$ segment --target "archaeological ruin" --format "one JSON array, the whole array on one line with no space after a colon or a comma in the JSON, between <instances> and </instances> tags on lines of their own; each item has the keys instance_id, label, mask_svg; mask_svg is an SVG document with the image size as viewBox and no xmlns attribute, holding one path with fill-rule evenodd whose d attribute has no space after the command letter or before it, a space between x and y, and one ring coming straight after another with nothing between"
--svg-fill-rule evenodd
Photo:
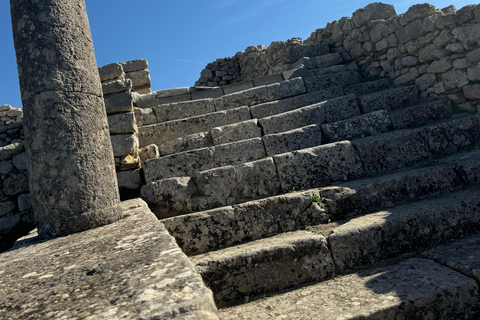
<instances>
[{"instance_id":1,"label":"archaeological ruin","mask_svg":"<svg viewBox=\"0 0 480 320\"><path fill-rule=\"evenodd\" d=\"M375 2L313 32L307 40L296 38L253 47L207 64L194 86L152 91L147 60L141 59L111 64L97 68L83 0L51 0L47 1L15 0L11 4L23 107L0 105L0 253L0 319L440 319L480 319L480 5L438 8L426 3L412 6L400 15L392 5ZM72 31L57 27L62 19L71 21ZM39 46L53 49L34 53ZM44 73L32 68L44 64ZM40 36L38 29L53 37Z\"/></svg>"}]
</instances>

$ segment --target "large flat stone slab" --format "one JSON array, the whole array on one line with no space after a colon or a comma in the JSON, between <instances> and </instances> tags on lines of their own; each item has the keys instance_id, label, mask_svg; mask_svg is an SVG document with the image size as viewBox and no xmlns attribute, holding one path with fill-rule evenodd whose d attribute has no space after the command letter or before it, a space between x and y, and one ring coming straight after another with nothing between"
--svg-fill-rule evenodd
<instances>
[{"instance_id":1,"label":"large flat stone slab","mask_svg":"<svg viewBox=\"0 0 480 320\"><path fill-rule=\"evenodd\" d=\"M162 319L170 319L180 316L186 316L190 313L205 315L195 319L215 319L216 310L211 291L205 287L200 276L196 273L193 265L177 246L174 240L151 212L143 201L139 199L122 203L126 217L118 222L102 227L43 242L34 237L19 242L17 247L0 255L0 318L5 319Z\"/></svg>"},{"instance_id":2,"label":"large flat stone slab","mask_svg":"<svg viewBox=\"0 0 480 320\"><path fill-rule=\"evenodd\" d=\"M296 319L303 320L320 319L325 320L352 319L380 319L384 320L405 319L465 319L474 315L475 309L478 304L478 287L475 281L430 260L422 259L410 259L395 265L373 269L340 277L318 284L232 308L224 309L220 312L220 318L224 320L245 320Z\"/></svg>"}]
</instances>

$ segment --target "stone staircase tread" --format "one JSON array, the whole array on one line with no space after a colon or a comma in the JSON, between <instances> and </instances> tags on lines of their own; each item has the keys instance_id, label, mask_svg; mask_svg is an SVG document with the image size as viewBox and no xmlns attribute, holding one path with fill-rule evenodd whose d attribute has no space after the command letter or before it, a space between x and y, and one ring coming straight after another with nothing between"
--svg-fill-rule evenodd
<instances>
[{"instance_id":1,"label":"stone staircase tread","mask_svg":"<svg viewBox=\"0 0 480 320\"><path fill-rule=\"evenodd\" d=\"M386 89L392 86L389 80L385 78L381 79L370 81L360 82L356 84L348 86L344 88L344 93L347 94L354 94L357 96L365 95L366 94L373 93L377 91Z\"/></svg>"},{"instance_id":2,"label":"stone staircase tread","mask_svg":"<svg viewBox=\"0 0 480 320\"><path fill-rule=\"evenodd\" d=\"M457 319L474 316L478 302L478 286L475 281L439 264L427 259L409 259L396 264L367 270L339 277L320 283L234 307L220 310L220 318L224 320L246 320L291 319L306 320L315 319L334 320L343 319L347 320L374 319Z\"/></svg>"}]
</instances>

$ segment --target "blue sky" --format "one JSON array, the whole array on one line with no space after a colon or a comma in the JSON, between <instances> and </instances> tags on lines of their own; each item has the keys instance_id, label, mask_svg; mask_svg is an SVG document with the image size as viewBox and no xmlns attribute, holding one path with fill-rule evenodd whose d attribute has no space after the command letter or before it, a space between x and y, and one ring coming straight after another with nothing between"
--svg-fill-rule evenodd
<instances>
[{"instance_id":1,"label":"blue sky","mask_svg":"<svg viewBox=\"0 0 480 320\"><path fill-rule=\"evenodd\" d=\"M188 86L192 86L199 77L201 71L206 64L219 58L231 56L251 45L269 45L272 41L285 40L295 37L307 38L314 30L324 27L326 23L352 14L355 10L375 1L345 0L340 2L320 0L188 0L142 0L138 1L124 0L86 0L87 10L90 22L98 65L102 66L112 62L118 62L141 58L147 58L152 79L152 90ZM12 35L8 0L0 0L0 71L0 104L10 104L14 107L21 107L15 56ZM459 9L473 1L433 0L429 2L439 8L453 4ZM383 2L395 5L397 13L403 13L412 5L420 2L411 0Z\"/></svg>"}]
</instances>

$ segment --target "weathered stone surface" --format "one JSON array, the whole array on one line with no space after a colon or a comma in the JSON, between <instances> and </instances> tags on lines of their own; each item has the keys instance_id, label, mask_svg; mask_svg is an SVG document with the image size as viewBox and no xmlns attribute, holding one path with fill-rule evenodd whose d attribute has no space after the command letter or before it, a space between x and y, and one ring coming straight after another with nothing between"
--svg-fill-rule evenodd
<instances>
[{"instance_id":1,"label":"weathered stone surface","mask_svg":"<svg viewBox=\"0 0 480 320\"><path fill-rule=\"evenodd\" d=\"M110 137L113 150L114 157L119 157L136 153L139 147L138 138L134 133L130 135L113 135Z\"/></svg>"},{"instance_id":2,"label":"weathered stone surface","mask_svg":"<svg viewBox=\"0 0 480 320\"><path fill-rule=\"evenodd\" d=\"M28 181L28 177L26 172L22 173L18 173L12 174L6 178L3 182L3 189L5 194L9 196L13 196L21 193L28 192L29 188Z\"/></svg>"},{"instance_id":3,"label":"weathered stone surface","mask_svg":"<svg viewBox=\"0 0 480 320\"><path fill-rule=\"evenodd\" d=\"M476 312L477 287L474 281L450 269L439 265L431 260L421 259L410 259L395 265L367 270L343 276L272 297L258 300L247 304L221 310L220 317L225 320L233 320L262 319L268 320L278 319L280 315L288 315L287 318L303 320L315 319L319 317L318 305L322 306L321 317L326 320L365 318L392 319L420 319L430 317L437 319L453 319L471 316Z\"/></svg>"},{"instance_id":4,"label":"weathered stone surface","mask_svg":"<svg viewBox=\"0 0 480 320\"><path fill-rule=\"evenodd\" d=\"M11 160L0 161L0 175L4 176L10 173L14 170L13 161Z\"/></svg>"},{"instance_id":5,"label":"weathered stone surface","mask_svg":"<svg viewBox=\"0 0 480 320\"><path fill-rule=\"evenodd\" d=\"M322 144L322 137L321 126L314 124L308 126L276 134L265 135L263 138L264 145L268 156L272 156L278 154L318 146Z\"/></svg>"},{"instance_id":6,"label":"weathered stone surface","mask_svg":"<svg viewBox=\"0 0 480 320\"><path fill-rule=\"evenodd\" d=\"M343 62L343 60L342 56L338 53L329 53L329 54L318 56L314 58L317 66L317 68L323 68L338 64Z\"/></svg>"},{"instance_id":7,"label":"weathered stone surface","mask_svg":"<svg viewBox=\"0 0 480 320\"><path fill-rule=\"evenodd\" d=\"M227 95L233 93L250 89L254 87L254 85L252 81L244 81L235 83L225 86L223 86L223 91L225 95Z\"/></svg>"},{"instance_id":8,"label":"weathered stone surface","mask_svg":"<svg viewBox=\"0 0 480 320\"><path fill-rule=\"evenodd\" d=\"M196 100L162 105L153 109L157 117L157 123L185 118L197 116L209 113L216 111L214 106L213 99L202 99L200 100Z\"/></svg>"},{"instance_id":9,"label":"weathered stone surface","mask_svg":"<svg viewBox=\"0 0 480 320\"><path fill-rule=\"evenodd\" d=\"M444 81L445 85L445 89L448 90L456 88L460 88L467 84L468 84L467 73L466 75L465 71L459 70L452 70L442 74L442 78Z\"/></svg>"},{"instance_id":10,"label":"weathered stone surface","mask_svg":"<svg viewBox=\"0 0 480 320\"><path fill-rule=\"evenodd\" d=\"M27 153L23 152L19 154L15 156L14 156L12 160L13 164L18 171L23 172L27 171L27 165L26 154Z\"/></svg>"},{"instance_id":11,"label":"weathered stone surface","mask_svg":"<svg viewBox=\"0 0 480 320\"><path fill-rule=\"evenodd\" d=\"M284 80L281 74L271 74L273 75L268 75L261 77L253 79L253 83L255 87L263 86L264 85L268 85L276 83L281 82Z\"/></svg>"},{"instance_id":12,"label":"weathered stone surface","mask_svg":"<svg viewBox=\"0 0 480 320\"><path fill-rule=\"evenodd\" d=\"M448 117L453 113L453 109L449 100L439 100L425 103L402 109L399 109L389 112L390 117L393 126L396 130L400 129L404 129L421 126L429 122Z\"/></svg>"},{"instance_id":13,"label":"weathered stone surface","mask_svg":"<svg viewBox=\"0 0 480 320\"><path fill-rule=\"evenodd\" d=\"M426 74L421 76L415 80L415 83L418 87L422 91L427 89L437 83L437 80L435 74L428 73Z\"/></svg>"},{"instance_id":14,"label":"weathered stone surface","mask_svg":"<svg viewBox=\"0 0 480 320\"><path fill-rule=\"evenodd\" d=\"M187 102L192 100L192 99L190 94L185 94L187 95L171 96L171 97L155 98L159 105L164 104L169 104L183 102ZM156 97L156 94L154 94L155 96Z\"/></svg>"},{"instance_id":15,"label":"weathered stone surface","mask_svg":"<svg viewBox=\"0 0 480 320\"><path fill-rule=\"evenodd\" d=\"M142 183L141 174L139 169L134 169L136 170L120 171L116 173L118 185L121 195L124 191L125 192L137 191L139 194Z\"/></svg>"},{"instance_id":16,"label":"weathered stone surface","mask_svg":"<svg viewBox=\"0 0 480 320\"><path fill-rule=\"evenodd\" d=\"M369 94L380 90L388 88L391 85L388 79L378 79L380 80L364 82L349 86L345 88L344 89L345 94L354 94L358 96Z\"/></svg>"},{"instance_id":17,"label":"weathered stone surface","mask_svg":"<svg viewBox=\"0 0 480 320\"><path fill-rule=\"evenodd\" d=\"M274 101L256 105L250 107L250 111L253 118L258 118L258 119L277 114L293 110L295 109L324 101L330 98L334 98L343 95L343 89L339 86L334 86L326 89L309 93L304 94L297 96Z\"/></svg>"},{"instance_id":18,"label":"weathered stone surface","mask_svg":"<svg viewBox=\"0 0 480 320\"><path fill-rule=\"evenodd\" d=\"M472 85L467 85L462 88L464 94L467 99L475 100L480 99L480 84L476 84Z\"/></svg>"},{"instance_id":19,"label":"weathered stone surface","mask_svg":"<svg viewBox=\"0 0 480 320\"><path fill-rule=\"evenodd\" d=\"M224 95L223 89L221 88L210 88L207 90L198 91L191 93L191 96L192 100L202 99L209 98L218 98Z\"/></svg>"},{"instance_id":20,"label":"weathered stone surface","mask_svg":"<svg viewBox=\"0 0 480 320\"><path fill-rule=\"evenodd\" d=\"M185 95L190 93L194 91L194 88L190 87L181 87L177 88L173 88L160 90L155 91L154 93L157 97L158 98L168 97L181 95Z\"/></svg>"},{"instance_id":21,"label":"weathered stone surface","mask_svg":"<svg viewBox=\"0 0 480 320\"><path fill-rule=\"evenodd\" d=\"M408 24L408 25L397 30L395 33L398 39L399 43L404 44L408 43L410 41L418 38L423 35L423 26L422 22L418 21L415 21Z\"/></svg>"},{"instance_id":22,"label":"weathered stone surface","mask_svg":"<svg viewBox=\"0 0 480 320\"><path fill-rule=\"evenodd\" d=\"M24 193L26 194L21 194L18 198L18 209L21 213L22 212L33 209L32 208L32 207L30 195L29 193Z\"/></svg>"},{"instance_id":23,"label":"weathered stone surface","mask_svg":"<svg viewBox=\"0 0 480 320\"><path fill-rule=\"evenodd\" d=\"M389 131L392 126L388 112L385 110L380 110L353 117L348 119L327 124L321 125L324 141L333 142L344 140L348 140L365 137L378 134Z\"/></svg>"},{"instance_id":24,"label":"weathered stone surface","mask_svg":"<svg viewBox=\"0 0 480 320\"><path fill-rule=\"evenodd\" d=\"M427 67L427 72L434 73L444 73L450 69L452 68L452 63L450 60L444 59L443 59L436 61L432 62L428 68Z\"/></svg>"},{"instance_id":25,"label":"weathered stone surface","mask_svg":"<svg viewBox=\"0 0 480 320\"><path fill-rule=\"evenodd\" d=\"M142 70L138 71L130 72L126 73L126 78L130 79L132 82L132 87L137 87L146 85L150 85L150 75L148 70Z\"/></svg>"},{"instance_id":26,"label":"weathered stone surface","mask_svg":"<svg viewBox=\"0 0 480 320\"><path fill-rule=\"evenodd\" d=\"M466 49L473 49L477 48L478 44L478 40L480 39L480 24L468 24L470 25L460 26L453 28L452 32L455 39L459 40Z\"/></svg>"},{"instance_id":27,"label":"weathered stone surface","mask_svg":"<svg viewBox=\"0 0 480 320\"><path fill-rule=\"evenodd\" d=\"M357 71L350 71L342 72L331 74L322 74L323 70L317 69L321 71L314 70L310 70L308 77L304 78L305 84L307 88L307 92L313 92L321 90L324 90L329 87L336 86L340 86L344 87L358 83L360 76Z\"/></svg>"},{"instance_id":28,"label":"weathered stone surface","mask_svg":"<svg viewBox=\"0 0 480 320\"><path fill-rule=\"evenodd\" d=\"M104 97L105 106L107 114L122 112L133 112L133 98L131 92L121 92L123 93L111 94Z\"/></svg>"},{"instance_id":29,"label":"weathered stone surface","mask_svg":"<svg viewBox=\"0 0 480 320\"><path fill-rule=\"evenodd\" d=\"M135 60L128 61L126 62L122 62L120 63L122 66L125 72L131 72L140 70L144 70L148 68L148 63L146 59L137 59Z\"/></svg>"},{"instance_id":30,"label":"weathered stone surface","mask_svg":"<svg viewBox=\"0 0 480 320\"><path fill-rule=\"evenodd\" d=\"M467 69L467 72L468 80L475 81L480 80L480 65L478 64ZM464 83L462 82L457 86L461 87L461 83L462 84ZM465 78L461 79L464 80L464 79Z\"/></svg>"},{"instance_id":31,"label":"weathered stone surface","mask_svg":"<svg viewBox=\"0 0 480 320\"><path fill-rule=\"evenodd\" d=\"M237 141L249 139L262 136L262 130L258 123L258 119L249 120L233 124L219 127L212 128L210 132L213 140L214 145L218 145Z\"/></svg>"},{"instance_id":32,"label":"weathered stone surface","mask_svg":"<svg viewBox=\"0 0 480 320\"><path fill-rule=\"evenodd\" d=\"M138 127L154 124L157 123L157 117L154 110L150 108L134 108L135 118Z\"/></svg>"},{"instance_id":33,"label":"weathered stone surface","mask_svg":"<svg viewBox=\"0 0 480 320\"><path fill-rule=\"evenodd\" d=\"M160 145L159 148L160 155L163 156L182 152L201 148L213 146L212 138L209 132L202 132L200 133L192 134L169 141Z\"/></svg>"},{"instance_id":34,"label":"weathered stone surface","mask_svg":"<svg viewBox=\"0 0 480 320\"><path fill-rule=\"evenodd\" d=\"M102 85L103 94L106 95L123 92L130 91L132 87L132 83L130 79L117 79L119 80L114 80L106 82L103 82Z\"/></svg>"},{"instance_id":35,"label":"weathered stone surface","mask_svg":"<svg viewBox=\"0 0 480 320\"><path fill-rule=\"evenodd\" d=\"M265 159L246 163L235 166L236 172L236 183L231 195L235 198L237 202L242 202L275 195L279 193L280 189L280 183L275 164L272 158L267 158Z\"/></svg>"},{"instance_id":36,"label":"weathered stone surface","mask_svg":"<svg viewBox=\"0 0 480 320\"><path fill-rule=\"evenodd\" d=\"M299 190L323 186L336 181L342 181L360 178L364 175L361 162L352 144L347 141L339 142L282 154L273 156L280 176L282 190L286 192L294 188Z\"/></svg>"},{"instance_id":37,"label":"weathered stone surface","mask_svg":"<svg viewBox=\"0 0 480 320\"><path fill-rule=\"evenodd\" d=\"M440 156L453 153L459 151L468 146L472 145L478 141L479 137L478 123L474 116L468 116L427 127L426 131L428 139L428 145L431 152L436 155L440 155Z\"/></svg>"},{"instance_id":38,"label":"weathered stone surface","mask_svg":"<svg viewBox=\"0 0 480 320\"><path fill-rule=\"evenodd\" d=\"M142 149L139 150L139 156L142 162L144 162L150 159L154 159L159 157L160 155L158 147L156 145L152 144L142 148Z\"/></svg>"},{"instance_id":39,"label":"weathered stone surface","mask_svg":"<svg viewBox=\"0 0 480 320\"><path fill-rule=\"evenodd\" d=\"M294 96L301 94L306 93L307 90L304 83L303 78L299 77L301 78L296 78L284 81L274 84L266 86L268 100L271 101L278 100Z\"/></svg>"},{"instance_id":40,"label":"weathered stone surface","mask_svg":"<svg viewBox=\"0 0 480 320\"><path fill-rule=\"evenodd\" d=\"M246 90L228 94L222 97L218 98L214 100L215 105L215 109L218 111L227 110L244 106L249 106L262 103L269 101L266 86L252 88Z\"/></svg>"},{"instance_id":41,"label":"weathered stone surface","mask_svg":"<svg viewBox=\"0 0 480 320\"><path fill-rule=\"evenodd\" d=\"M332 122L345 119L360 114L360 111L356 102L353 94L336 98L308 106L291 111L263 118L259 120L265 134L273 134L300 128L310 124L322 124L328 122Z\"/></svg>"},{"instance_id":42,"label":"weathered stone surface","mask_svg":"<svg viewBox=\"0 0 480 320\"><path fill-rule=\"evenodd\" d=\"M152 182L148 182L141 189L141 196L149 206L158 218L165 218L182 214L187 213L192 211L192 197L197 191L197 186L191 177L176 177Z\"/></svg>"},{"instance_id":43,"label":"weathered stone surface","mask_svg":"<svg viewBox=\"0 0 480 320\"><path fill-rule=\"evenodd\" d=\"M461 191L438 198L431 199L391 208L387 211L381 211L353 219L335 229L328 239L331 246L332 254L337 265L341 272L374 262L403 253L427 247L449 239L472 233L480 223L478 207L480 202L479 194L477 188L465 191Z\"/></svg>"},{"instance_id":44,"label":"weathered stone surface","mask_svg":"<svg viewBox=\"0 0 480 320\"><path fill-rule=\"evenodd\" d=\"M214 150L212 167L219 167L229 165L233 165L252 161L259 160L266 157L265 147L264 146L261 138L253 138L251 139L243 140L235 142L219 145L212 148Z\"/></svg>"},{"instance_id":45,"label":"weathered stone surface","mask_svg":"<svg viewBox=\"0 0 480 320\"><path fill-rule=\"evenodd\" d=\"M412 130L410 131L401 131L388 133L377 136L369 137L353 141L354 144L362 163L366 175L374 175L380 173L391 171L429 159L432 155L428 147L427 132L420 130Z\"/></svg>"},{"instance_id":46,"label":"weathered stone surface","mask_svg":"<svg viewBox=\"0 0 480 320\"><path fill-rule=\"evenodd\" d=\"M0 202L0 218L2 218L10 216L14 213L16 208L16 204L12 201L6 201L4 202Z\"/></svg>"},{"instance_id":47,"label":"weathered stone surface","mask_svg":"<svg viewBox=\"0 0 480 320\"><path fill-rule=\"evenodd\" d=\"M234 188L236 181L236 169L232 166L224 166L224 167L203 171L196 174L194 178L199 194L206 198L203 199L205 203L199 204L199 210L220 206L224 206L230 203L234 203L236 200L230 197L232 189Z\"/></svg>"},{"instance_id":48,"label":"weathered stone surface","mask_svg":"<svg viewBox=\"0 0 480 320\"><path fill-rule=\"evenodd\" d=\"M356 27L359 28L369 21L381 19L387 19L391 17L396 15L394 6L385 4L379 2L375 2L368 5L364 8L359 9L352 14L352 19Z\"/></svg>"},{"instance_id":49,"label":"weathered stone surface","mask_svg":"<svg viewBox=\"0 0 480 320\"><path fill-rule=\"evenodd\" d=\"M325 238L320 235L315 235L306 231L288 233L222 250L205 255L195 256L191 258L197 269L208 286L215 292L214 296L218 306L225 306L230 304L240 297L247 297L276 291L309 282L321 280L332 276L334 272L334 265L329 252ZM248 277L244 276L248 273Z\"/></svg>"},{"instance_id":50,"label":"weathered stone surface","mask_svg":"<svg viewBox=\"0 0 480 320\"><path fill-rule=\"evenodd\" d=\"M405 19L409 22L420 19L422 19L435 13L435 6L431 5L427 3L422 3L424 4L417 4L410 7L405 14Z\"/></svg>"},{"instance_id":51,"label":"weathered stone surface","mask_svg":"<svg viewBox=\"0 0 480 320\"><path fill-rule=\"evenodd\" d=\"M363 113L368 113L379 110L392 110L404 107L414 103L418 100L418 88L414 85L410 85L412 86L407 86L396 88L386 90L366 95L357 97L357 102Z\"/></svg>"},{"instance_id":52,"label":"weathered stone surface","mask_svg":"<svg viewBox=\"0 0 480 320\"><path fill-rule=\"evenodd\" d=\"M139 128L139 134L140 146L152 144L162 145L164 143L173 140L177 138L184 137L191 134L209 131L211 128L221 126L251 119L250 113L248 107L239 107L241 108L232 109L184 119L171 121L152 125Z\"/></svg>"},{"instance_id":53,"label":"weathered stone surface","mask_svg":"<svg viewBox=\"0 0 480 320\"><path fill-rule=\"evenodd\" d=\"M129 94L134 98L135 102L135 107L140 108L154 108L160 105L160 101L157 97L156 92L144 94L140 94L137 92L133 92Z\"/></svg>"},{"instance_id":54,"label":"weathered stone surface","mask_svg":"<svg viewBox=\"0 0 480 320\"><path fill-rule=\"evenodd\" d=\"M210 314L212 320L216 312L211 291L205 287L200 276L196 272L193 265L181 251L163 226L144 204L142 207L132 206L124 208L128 217L114 224L46 242L39 242L36 237L21 241L16 249L2 254L1 267L3 274L3 281L0 285L0 317L7 319L12 318L32 319L89 318L116 319L120 317L133 318L157 318L168 319L201 311ZM46 305L39 305L37 301L44 301ZM131 215L130 210L137 213ZM22 294L26 290L28 295Z\"/></svg>"},{"instance_id":55,"label":"weathered stone surface","mask_svg":"<svg viewBox=\"0 0 480 320\"><path fill-rule=\"evenodd\" d=\"M17 142L16 142L0 148L0 161L11 159L16 155L20 154L24 149L23 143Z\"/></svg>"},{"instance_id":56,"label":"weathered stone surface","mask_svg":"<svg viewBox=\"0 0 480 320\"><path fill-rule=\"evenodd\" d=\"M128 113L123 113L111 115L107 116L110 134L120 134L137 133L138 129L136 122L134 112Z\"/></svg>"},{"instance_id":57,"label":"weathered stone surface","mask_svg":"<svg viewBox=\"0 0 480 320\"><path fill-rule=\"evenodd\" d=\"M124 77L125 74L121 65L117 63L112 63L98 68L101 82L102 81L106 81Z\"/></svg>"}]
</instances>

